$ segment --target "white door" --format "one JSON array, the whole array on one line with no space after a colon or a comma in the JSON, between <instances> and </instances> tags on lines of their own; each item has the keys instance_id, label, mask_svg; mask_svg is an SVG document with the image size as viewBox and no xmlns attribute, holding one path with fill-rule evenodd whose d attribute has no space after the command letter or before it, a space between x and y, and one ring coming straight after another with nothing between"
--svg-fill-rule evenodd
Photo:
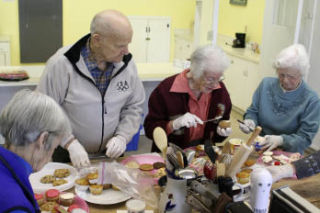
<instances>
[{"instance_id":1,"label":"white door","mask_svg":"<svg viewBox=\"0 0 320 213\"><path fill-rule=\"evenodd\" d=\"M129 51L131 52L136 63L146 63L147 61L147 41L146 43L147 35L147 23L148 23L147 19L143 18L129 18L130 21L133 29L133 36L131 44L129 46Z\"/></svg>"},{"instance_id":2,"label":"white door","mask_svg":"<svg viewBox=\"0 0 320 213\"><path fill-rule=\"evenodd\" d=\"M314 29L312 38L313 39L308 42L311 44L310 61L311 66L309 71L309 75L307 77L307 81L310 87L311 86L318 94L319 97L320 95L320 86L319 82L320 76L320 62L319 58L320 40L320 1L318 1L314 8L316 10L316 14L314 14L315 16L313 17L315 22L314 25ZM315 137L311 146L313 148L319 150L320 148L320 131L318 131L318 133Z\"/></svg>"},{"instance_id":3,"label":"white door","mask_svg":"<svg viewBox=\"0 0 320 213\"><path fill-rule=\"evenodd\" d=\"M149 19L148 24L149 28L148 33L147 46L148 44L147 62L151 63L152 62L158 63L161 62L169 62L170 50L170 38L171 24L170 19L164 18L162 19Z\"/></svg>"},{"instance_id":4,"label":"white door","mask_svg":"<svg viewBox=\"0 0 320 213\"><path fill-rule=\"evenodd\" d=\"M261 64L262 74L261 78L268 76L272 76L276 74L272 68L272 64L277 54L284 48L294 43L294 39L298 10L298 6L299 0L266 0L265 3L264 22L262 43L261 52Z\"/></svg>"}]
</instances>

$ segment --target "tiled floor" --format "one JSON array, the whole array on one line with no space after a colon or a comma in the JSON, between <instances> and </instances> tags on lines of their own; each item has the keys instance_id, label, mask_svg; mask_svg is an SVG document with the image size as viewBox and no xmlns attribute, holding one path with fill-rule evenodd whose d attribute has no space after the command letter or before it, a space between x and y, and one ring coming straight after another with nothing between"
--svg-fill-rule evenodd
<instances>
[{"instance_id":1,"label":"tiled floor","mask_svg":"<svg viewBox=\"0 0 320 213\"><path fill-rule=\"evenodd\" d=\"M242 120L242 115L237 112L233 110L231 113L232 132L232 133L228 139L233 138L240 138L244 140L247 140L249 136L241 132L241 131L238 124L237 119ZM141 135L139 141L138 150L136 151L130 151L125 153L125 156L132 155L136 154L147 153L151 151L151 147L152 141L145 136L143 135Z\"/></svg>"}]
</instances>

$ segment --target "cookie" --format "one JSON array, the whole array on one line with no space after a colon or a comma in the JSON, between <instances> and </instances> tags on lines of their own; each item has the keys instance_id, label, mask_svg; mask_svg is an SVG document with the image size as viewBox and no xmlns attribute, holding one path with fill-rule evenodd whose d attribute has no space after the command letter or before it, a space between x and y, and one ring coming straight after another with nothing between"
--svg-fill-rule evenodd
<instances>
[{"instance_id":1,"label":"cookie","mask_svg":"<svg viewBox=\"0 0 320 213\"><path fill-rule=\"evenodd\" d=\"M112 184L112 186L111 186L113 190L118 191L120 191L120 189L116 186Z\"/></svg>"},{"instance_id":2,"label":"cookie","mask_svg":"<svg viewBox=\"0 0 320 213\"><path fill-rule=\"evenodd\" d=\"M69 176L70 174L70 173L69 169L56 169L54 172L54 176L60 178L64 178Z\"/></svg>"},{"instance_id":3,"label":"cookie","mask_svg":"<svg viewBox=\"0 0 320 213\"><path fill-rule=\"evenodd\" d=\"M40 206L40 210L43 211L50 211L54 210L54 207L58 205L56 202L50 201L48 202L47 202Z\"/></svg>"},{"instance_id":4,"label":"cookie","mask_svg":"<svg viewBox=\"0 0 320 213\"><path fill-rule=\"evenodd\" d=\"M166 172L164 167L159 169L152 175L152 177L157 178L159 178L166 175Z\"/></svg>"},{"instance_id":5,"label":"cookie","mask_svg":"<svg viewBox=\"0 0 320 213\"><path fill-rule=\"evenodd\" d=\"M56 180L55 176L51 175L47 175L43 177L40 179L40 180L41 183L46 184L51 183Z\"/></svg>"},{"instance_id":6,"label":"cookie","mask_svg":"<svg viewBox=\"0 0 320 213\"><path fill-rule=\"evenodd\" d=\"M166 165L162 162L156 162L153 164L153 168L156 169L164 168L165 166Z\"/></svg>"},{"instance_id":7,"label":"cookie","mask_svg":"<svg viewBox=\"0 0 320 213\"><path fill-rule=\"evenodd\" d=\"M129 161L124 165L128 168L132 168L137 169L140 167L139 163L135 162L137 161L131 160L133 161Z\"/></svg>"},{"instance_id":8,"label":"cookie","mask_svg":"<svg viewBox=\"0 0 320 213\"><path fill-rule=\"evenodd\" d=\"M68 183L68 181L64 179L58 179L54 181L53 181L52 185L55 186L57 186L62 185Z\"/></svg>"},{"instance_id":9,"label":"cookie","mask_svg":"<svg viewBox=\"0 0 320 213\"><path fill-rule=\"evenodd\" d=\"M150 171L154 169L152 164L141 164L139 168L140 170L145 171Z\"/></svg>"}]
</instances>

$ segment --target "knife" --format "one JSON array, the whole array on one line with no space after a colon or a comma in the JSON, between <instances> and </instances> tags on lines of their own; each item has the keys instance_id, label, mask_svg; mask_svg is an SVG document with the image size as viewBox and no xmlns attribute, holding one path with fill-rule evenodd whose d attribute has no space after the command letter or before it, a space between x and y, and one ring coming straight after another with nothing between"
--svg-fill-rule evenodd
<instances>
[{"instance_id":1,"label":"knife","mask_svg":"<svg viewBox=\"0 0 320 213\"><path fill-rule=\"evenodd\" d=\"M255 130L253 128L248 126L242 121L237 119L238 122L248 127L249 131L252 132Z\"/></svg>"},{"instance_id":2,"label":"knife","mask_svg":"<svg viewBox=\"0 0 320 213\"><path fill-rule=\"evenodd\" d=\"M203 123L210 122L215 122L221 119L223 117L221 116L217 116L214 118L203 121Z\"/></svg>"}]
</instances>

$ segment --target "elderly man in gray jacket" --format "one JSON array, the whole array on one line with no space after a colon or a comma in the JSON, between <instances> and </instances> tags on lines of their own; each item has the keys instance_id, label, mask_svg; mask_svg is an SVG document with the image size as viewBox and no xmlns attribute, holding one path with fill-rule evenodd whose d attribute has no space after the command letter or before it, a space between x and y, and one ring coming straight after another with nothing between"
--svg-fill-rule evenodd
<instances>
[{"instance_id":1,"label":"elderly man in gray jacket","mask_svg":"<svg viewBox=\"0 0 320 213\"><path fill-rule=\"evenodd\" d=\"M39 85L37 89L53 98L60 104L67 114L71 122L73 133L70 137L65 139L61 146L68 150L72 164L78 167L85 166L89 164L88 154L99 154L103 152L109 157L116 158L123 154L127 144L138 130L141 122L142 106L145 99L145 94L143 86L137 74L137 69L131 55L128 50L128 45L131 41L133 32L128 18L118 11L110 10L105 10L95 15L91 23L91 33L83 37L73 45L59 49L48 61Z\"/></svg>"}]
</instances>

